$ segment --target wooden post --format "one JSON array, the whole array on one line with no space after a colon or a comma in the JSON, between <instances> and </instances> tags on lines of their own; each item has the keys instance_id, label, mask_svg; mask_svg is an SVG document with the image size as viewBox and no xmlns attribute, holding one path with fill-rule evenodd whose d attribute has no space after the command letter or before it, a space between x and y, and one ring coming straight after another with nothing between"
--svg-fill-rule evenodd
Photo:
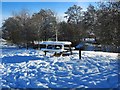
<instances>
[{"instance_id":1,"label":"wooden post","mask_svg":"<svg viewBox=\"0 0 120 90\"><path fill-rule=\"evenodd\" d=\"M45 53L45 57L46 55L46 51L44 51Z\"/></svg>"},{"instance_id":2,"label":"wooden post","mask_svg":"<svg viewBox=\"0 0 120 90\"><path fill-rule=\"evenodd\" d=\"M69 44L69 49L72 56L72 50L70 45Z\"/></svg>"},{"instance_id":3,"label":"wooden post","mask_svg":"<svg viewBox=\"0 0 120 90\"><path fill-rule=\"evenodd\" d=\"M79 47L79 59L81 59L81 49Z\"/></svg>"}]
</instances>

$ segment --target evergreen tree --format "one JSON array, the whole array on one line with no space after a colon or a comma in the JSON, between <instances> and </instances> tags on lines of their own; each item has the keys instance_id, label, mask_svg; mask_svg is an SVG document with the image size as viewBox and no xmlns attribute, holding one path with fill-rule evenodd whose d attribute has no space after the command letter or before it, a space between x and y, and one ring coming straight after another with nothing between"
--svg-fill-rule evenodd
<instances>
[{"instance_id":1,"label":"evergreen tree","mask_svg":"<svg viewBox=\"0 0 120 90\"><path fill-rule=\"evenodd\" d=\"M49 9L47 10L42 9L37 13L35 13L32 17L33 26L36 28L36 35L39 37L36 39L41 40L48 40L49 38L53 38L53 37L55 34L55 25L57 25L56 16L55 18L54 12Z\"/></svg>"},{"instance_id":2,"label":"evergreen tree","mask_svg":"<svg viewBox=\"0 0 120 90\"><path fill-rule=\"evenodd\" d=\"M64 13L66 14L65 18L67 18L67 22L69 25L68 24L69 28L69 31L67 32L71 32L71 36L69 37L72 37L71 40L73 43L77 43L78 44L79 43L81 38L82 38L82 31L83 31L81 26L81 22L83 18L82 14L83 16L82 8L80 6L74 5L73 6L68 8L68 10Z\"/></svg>"},{"instance_id":3,"label":"evergreen tree","mask_svg":"<svg viewBox=\"0 0 120 90\"><path fill-rule=\"evenodd\" d=\"M97 19L96 15L96 11L94 6L90 4L87 9L88 10L84 12L84 14L82 22L84 24L82 24L86 34L85 37L89 37L90 34L95 32L96 19Z\"/></svg>"},{"instance_id":4,"label":"evergreen tree","mask_svg":"<svg viewBox=\"0 0 120 90\"><path fill-rule=\"evenodd\" d=\"M119 30L118 26L119 27L120 9L119 11L120 5L120 3L118 2L113 2L111 3L100 3L99 8L97 11L97 18L96 29L96 33L99 38L99 40L102 44L107 45L118 46L120 45L119 42L120 35L118 35L120 30Z\"/></svg>"}]
</instances>

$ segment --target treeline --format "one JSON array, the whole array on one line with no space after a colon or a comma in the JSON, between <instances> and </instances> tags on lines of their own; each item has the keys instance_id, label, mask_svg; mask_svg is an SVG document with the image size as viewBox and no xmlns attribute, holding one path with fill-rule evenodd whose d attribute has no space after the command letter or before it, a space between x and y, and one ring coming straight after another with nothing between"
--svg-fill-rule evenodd
<instances>
[{"instance_id":1,"label":"treeline","mask_svg":"<svg viewBox=\"0 0 120 90\"><path fill-rule=\"evenodd\" d=\"M97 39L98 44L105 45L111 45L116 47L120 46L120 2L109 2L105 3L98 3L96 7L92 5L89 5L86 11L83 11L83 10L80 6L74 5L68 8L68 9L65 13L65 15L67 16L63 17L67 19L67 22L58 20L56 15L52 10L48 9L48 10L42 9L37 13L32 14L34 15L30 15L29 11L24 9L18 13L14 13L12 17L10 17L4 21L2 28L2 38L3 38L10 41L15 44L22 45L22 44L28 46L28 44L35 41L50 40L61 40L70 41L74 44L72 45L76 45L82 40L80 39L85 38L92 37ZM57 38L56 36L57 34Z\"/></svg>"}]
</instances>

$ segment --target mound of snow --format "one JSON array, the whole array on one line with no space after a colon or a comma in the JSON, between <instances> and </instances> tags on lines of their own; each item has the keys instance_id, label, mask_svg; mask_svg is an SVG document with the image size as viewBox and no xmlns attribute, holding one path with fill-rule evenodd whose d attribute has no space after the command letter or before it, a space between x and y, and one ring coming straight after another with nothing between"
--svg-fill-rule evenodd
<instances>
[{"instance_id":1,"label":"mound of snow","mask_svg":"<svg viewBox=\"0 0 120 90\"><path fill-rule=\"evenodd\" d=\"M0 68L2 76L1 83L2 88L50 88L84 88L82 87L89 88L116 88L118 85L118 54L116 53L112 53L88 51L82 51L82 58L80 61L78 58L78 51L73 51L73 55L61 57L55 57L48 53L47 56L44 56L44 53L38 50L27 50L21 49L23 50L15 49L12 50L4 49L2 55L1 53L2 60L3 58L1 65L0 63Z\"/></svg>"}]
</instances>

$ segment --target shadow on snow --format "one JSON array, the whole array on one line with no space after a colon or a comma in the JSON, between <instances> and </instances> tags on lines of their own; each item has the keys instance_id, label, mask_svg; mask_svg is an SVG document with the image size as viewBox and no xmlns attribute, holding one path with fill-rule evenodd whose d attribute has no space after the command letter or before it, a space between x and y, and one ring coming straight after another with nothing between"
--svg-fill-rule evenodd
<instances>
[{"instance_id":1,"label":"shadow on snow","mask_svg":"<svg viewBox=\"0 0 120 90\"><path fill-rule=\"evenodd\" d=\"M42 60L43 59L44 61L44 58L41 58L33 56L22 56L14 55L16 56L7 57L3 57L2 59L2 63L15 63L28 62L32 60L40 60L38 59Z\"/></svg>"}]
</instances>

